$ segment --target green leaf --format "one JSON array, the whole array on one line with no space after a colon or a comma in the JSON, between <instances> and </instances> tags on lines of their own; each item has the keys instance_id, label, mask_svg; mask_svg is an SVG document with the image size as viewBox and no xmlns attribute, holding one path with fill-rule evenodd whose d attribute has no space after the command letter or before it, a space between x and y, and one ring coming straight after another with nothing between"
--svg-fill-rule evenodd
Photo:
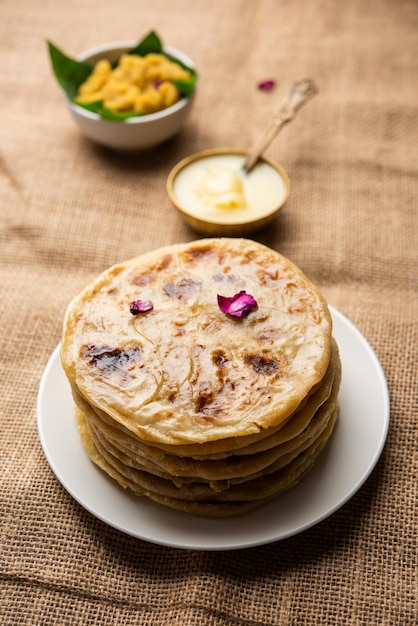
<instances>
[{"instance_id":1,"label":"green leaf","mask_svg":"<svg viewBox=\"0 0 418 626\"><path fill-rule=\"evenodd\" d=\"M58 82L70 100L74 101L80 86L89 76L94 68L87 63L71 58L58 49L55 45L48 41L49 54L54 74ZM152 30L148 35L127 53L144 56L150 53L164 54L170 60L179 64L190 73L190 78L186 80L176 80L172 81L183 97L189 97L194 91L198 77L197 72L172 55L164 52L160 37ZM119 113L106 108L101 101L85 104L76 103L77 105L95 113L106 119L117 121L122 121L129 117L135 117L139 115L135 113Z\"/></svg>"},{"instance_id":2,"label":"green leaf","mask_svg":"<svg viewBox=\"0 0 418 626\"><path fill-rule=\"evenodd\" d=\"M163 51L161 40L155 32L152 31L136 46L127 52L135 55L144 56L150 53L162 53Z\"/></svg>"},{"instance_id":3,"label":"green leaf","mask_svg":"<svg viewBox=\"0 0 418 626\"><path fill-rule=\"evenodd\" d=\"M183 96L187 97L191 96L195 89L196 84L197 80L197 73L190 69L189 70L191 73L191 77L187 80L172 80L173 83L178 89Z\"/></svg>"},{"instance_id":4,"label":"green leaf","mask_svg":"<svg viewBox=\"0 0 418 626\"><path fill-rule=\"evenodd\" d=\"M92 71L92 67L87 63L78 61L69 57L50 42L48 42L49 53L54 75L68 97L72 100L77 94L78 87L86 80Z\"/></svg>"},{"instance_id":5,"label":"green leaf","mask_svg":"<svg viewBox=\"0 0 418 626\"><path fill-rule=\"evenodd\" d=\"M172 61L176 63L185 69L190 73L190 78L186 80L172 80L173 84L177 87L182 95L186 97L190 96L194 92L198 78L198 74L194 69L190 67L174 56L167 53L163 51L162 54Z\"/></svg>"},{"instance_id":6,"label":"green leaf","mask_svg":"<svg viewBox=\"0 0 418 626\"><path fill-rule=\"evenodd\" d=\"M103 101L97 101L84 104L76 103L78 106L97 114L101 116L102 118L115 121L122 121L130 117L137 117L141 114L135 113L122 113L109 109L105 107Z\"/></svg>"}]
</instances>

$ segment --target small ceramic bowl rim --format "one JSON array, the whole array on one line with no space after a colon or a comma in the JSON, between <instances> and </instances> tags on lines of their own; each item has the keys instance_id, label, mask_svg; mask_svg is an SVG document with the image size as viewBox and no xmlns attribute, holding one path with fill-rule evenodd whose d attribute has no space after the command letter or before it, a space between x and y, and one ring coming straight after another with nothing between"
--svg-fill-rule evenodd
<instances>
[{"instance_id":1,"label":"small ceramic bowl rim","mask_svg":"<svg viewBox=\"0 0 418 626\"><path fill-rule=\"evenodd\" d=\"M254 229L267 225L284 205L289 197L290 189L290 181L286 172L282 166L271 158L264 156L260 157L260 162L265 162L277 172L282 179L285 187L285 192L279 203L268 213L259 218L254 218L247 220L242 220L238 223L233 223L229 224L215 219L207 220L200 217L196 217L193 213L184 208L178 200L174 192L174 181L179 172L191 163L209 156L224 155L232 154L230 155L248 156L248 150L232 148L215 148L201 151L188 156L183 159L173 167L168 176L167 181L167 193L172 203L185 218L189 218L196 224L201 224L208 227L215 226L230 231L236 230L240 228L253 225Z\"/></svg>"},{"instance_id":2,"label":"small ceramic bowl rim","mask_svg":"<svg viewBox=\"0 0 418 626\"><path fill-rule=\"evenodd\" d=\"M136 125L158 120L166 117L185 107L189 101L193 98L194 92L189 96L182 96L179 101L169 107L153 113L127 118L123 120L110 120L77 104L72 100L63 92L65 98L69 106L80 115L92 120L98 120L112 124L121 124ZM128 50L134 47L138 43L132 40L121 40L104 43L88 49L77 56L77 61L88 61L90 57L105 54L111 51L121 49L121 55L123 50ZM168 46L164 46L163 50L183 63L194 69L194 63L186 54L175 48Z\"/></svg>"}]
</instances>

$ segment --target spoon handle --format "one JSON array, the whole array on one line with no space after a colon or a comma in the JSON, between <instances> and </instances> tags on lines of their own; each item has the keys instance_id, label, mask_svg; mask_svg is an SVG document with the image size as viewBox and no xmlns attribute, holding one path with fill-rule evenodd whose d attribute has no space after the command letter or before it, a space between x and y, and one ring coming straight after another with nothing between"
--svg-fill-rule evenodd
<instances>
[{"instance_id":1,"label":"spoon handle","mask_svg":"<svg viewBox=\"0 0 418 626\"><path fill-rule=\"evenodd\" d=\"M243 172L248 173L254 167L260 157L282 128L287 124L293 120L300 108L310 100L317 92L314 82L310 79L304 79L294 83L286 100L274 114L272 120L257 141L249 153L243 165Z\"/></svg>"}]
</instances>

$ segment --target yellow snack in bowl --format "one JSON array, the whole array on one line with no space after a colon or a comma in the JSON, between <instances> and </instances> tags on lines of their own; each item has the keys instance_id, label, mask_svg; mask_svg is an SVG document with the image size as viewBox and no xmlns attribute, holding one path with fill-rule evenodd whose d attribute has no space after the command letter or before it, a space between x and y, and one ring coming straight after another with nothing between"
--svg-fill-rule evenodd
<instances>
[{"instance_id":1,"label":"yellow snack in bowl","mask_svg":"<svg viewBox=\"0 0 418 626\"><path fill-rule=\"evenodd\" d=\"M186 80L190 77L190 73L175 62L170 60L162 54L150 53L143 57L136 55L123 54L120 58L116 67L112 69L108 60L103 60L98 61L89 77L79 88L75 102L82 104L103 101L105 107L118 112L130 112L139 114L152 113L169 107L180 99L180 92L171 81L176 80Z\"/></svg>"}]
</instances>

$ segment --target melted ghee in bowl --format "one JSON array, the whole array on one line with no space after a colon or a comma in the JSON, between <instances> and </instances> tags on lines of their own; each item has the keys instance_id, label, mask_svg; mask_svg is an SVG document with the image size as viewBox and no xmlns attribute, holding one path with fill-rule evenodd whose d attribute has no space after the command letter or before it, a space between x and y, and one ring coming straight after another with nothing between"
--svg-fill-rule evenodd
<instances>
[{"instance_id":1,"label":"melted ghee in bowl","mask_svg":"<svg viewBox=\"0 0 418 626\"><path fill-rule=\"evenodd\" d=\"M285 172L279 165L263 157L249 173L245 173L242 168L246 157L245 151L224 150L209 150L184 159L170 173L167 185L169 195L174 205L180 212L184 220L197 230L212 234L242 234L260 228L270 222L285 202L289 193L289 181Z\"/></svg>"}]
</instances>

